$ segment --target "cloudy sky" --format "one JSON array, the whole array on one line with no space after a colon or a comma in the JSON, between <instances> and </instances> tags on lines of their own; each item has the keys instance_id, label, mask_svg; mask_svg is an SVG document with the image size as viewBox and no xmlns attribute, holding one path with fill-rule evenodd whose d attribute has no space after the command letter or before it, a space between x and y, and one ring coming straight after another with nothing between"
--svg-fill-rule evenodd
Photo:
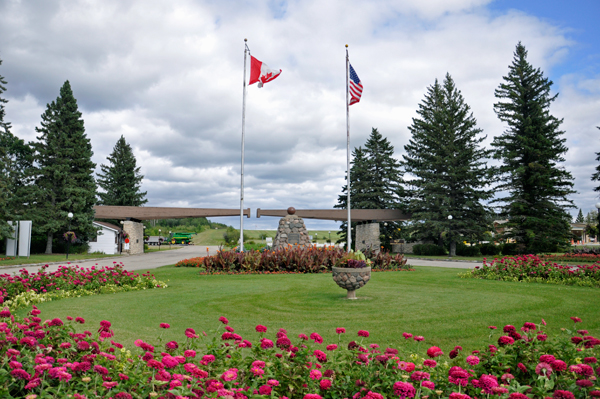
<instances>
[{"instance_id":1,"label":"cloudy sky","mask_svg":"<svg viewBox=\"0 0 600 399\"><path fill-rule=\"evenodd\" d=\"M7 81L7 120L13 124L12 133L28 141L35 140L35 129L47 104L56 98L63 83L69 79L80 107L99 170L121 134L132 145L144 177L143 189L148 191L149 206L239 208L240 160L244 37L255 57L284 72L260 90L255 84L248 88L246 122L245 207L255 208L332 208L340 193L346 167L345 44L349 44L350 60L364 86L362 101L351 107L351 147L363 145L374 126L393 143L398 159L410 137L408 126L429 85L449 71L490 141L506 128L493 113L494 90L507 73L518 40L529 50L529 61L554 81L554 91L560 93L550 112L562 119L569 150L564 166L574 175L577 194L573 196L576 206L588 212L597 200L590 177L596 165L595 154L600 147L600 77L600 3L596 0L373 0L369 1L349 0L169 0L0 0L0 73ZM245 219L246 228L275 228L276 218ZM337 228L333 222L307 221L308 228ZM239 227L239 218L226 218L219 220Z\"/></svg>"}]
</instances>

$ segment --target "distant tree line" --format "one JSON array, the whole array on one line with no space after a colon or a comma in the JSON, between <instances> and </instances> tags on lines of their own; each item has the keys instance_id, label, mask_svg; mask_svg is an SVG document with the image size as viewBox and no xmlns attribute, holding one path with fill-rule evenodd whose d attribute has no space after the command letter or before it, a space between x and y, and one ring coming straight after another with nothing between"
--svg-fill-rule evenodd
<instances>
[{"instance_id":1,"label":"distant tree line","mask_svg":"<svg viewBox=\"0 0 600 399\"><path fill-rule=\"evenodd\" d=\"M411 221L402 225L388 222L382 232L382 244L389 247L390 240L402 237L429 241L449 247L451 255L455 254L457 242L490 240L494 220L505 220L503 232L494 239L515 241L518 253L552 252L569 245L571 234L569 208L575 208L569 196L573 193L573 176L562 165L567 149L563 132L560 128L563 121L551 115L549 109L557 94L551 95L550 90L553 83L527 61L527 50L518 42L508 73L495 91L497 101L493 106L498 118L508 126L501 135L494 137L489 150L481 144L487 139L449 73L441 84L437 79L428 89L409 128L411 138L398 162L393 156L393 146L374 128L364 148L354 148L350 175L351 207L355 209L401 209L413 215ZM346 209L348 185L344 185L336 207ZM346 241L346 222L340 226L341 241ZM600 164L592 176L593 181L600 181ZM493 159L498 160L498 167L487 164ZM600 185L593 190L600 192Z\"/></svg>"}]
</instances>

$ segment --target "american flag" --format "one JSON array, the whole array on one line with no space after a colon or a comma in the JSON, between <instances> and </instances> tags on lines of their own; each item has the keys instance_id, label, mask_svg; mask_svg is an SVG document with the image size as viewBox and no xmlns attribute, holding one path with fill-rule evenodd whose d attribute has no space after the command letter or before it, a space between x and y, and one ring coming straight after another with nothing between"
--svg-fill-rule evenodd
<instances>
[{"instance_id":1,"label":"american flag","mask_svg":"<svg viewBox=\"0 0 600 399\"><path fill-rule=\"evenodd\" d=\"M359 78L351 64L349 66L349 90L351 97L349 104L350 105L354 104L359 102L362 94L363 86Z\"/></svg>"}]
</instances>

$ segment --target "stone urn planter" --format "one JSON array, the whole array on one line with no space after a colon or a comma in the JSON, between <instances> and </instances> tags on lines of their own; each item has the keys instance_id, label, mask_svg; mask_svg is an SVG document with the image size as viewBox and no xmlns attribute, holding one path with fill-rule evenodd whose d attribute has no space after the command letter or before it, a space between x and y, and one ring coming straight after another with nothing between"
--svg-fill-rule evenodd
<instances>
[{"instance_id":1,"label":"stone urn planter","mask_svg":"<svg viewBox=\"0 0 600 399\"><path fill-rule=\"evenodd\" d=\"M355 291L362 287L370 280L371 272L371 267L356 268L352 268L332 267L333 279L339 287L347 290L347 299L357 299L356 296Z\"/></svg>"}]
</instances>

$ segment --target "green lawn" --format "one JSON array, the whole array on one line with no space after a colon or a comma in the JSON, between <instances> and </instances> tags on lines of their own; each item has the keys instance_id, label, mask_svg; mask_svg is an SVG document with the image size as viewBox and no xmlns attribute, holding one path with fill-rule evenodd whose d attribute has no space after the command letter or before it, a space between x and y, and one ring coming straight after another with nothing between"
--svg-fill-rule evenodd
<instances>
[{"instance_id":1,"label":"green lawn","mask_svg":"<svg viewBox=\"0 0 600 399\"><path fill-rule=\"evenodd\" d=\"M488 345L488 325L512 324L520 328L525 321L539 323L543 317L548 324L546 331L556 333L563 327L572 327L570 316L579 316L585 321L577 326L597 336L600 332L600 290L556 285L500 282L459 278L457 269L417 267L415 272L394 272L374 273L370 283L357 292L359 300L349 301L345 299L345 292L334 284L330 274L302 275L258 275L200 276L197 269L168 267L154 270L157 279L168 281L169 288L61 300L38 305L43 320L57 317L80 316L86 319L86 324L77 328L94 331L102 319L111 321L116 334L115 340L131 346L133 341L139 338L155 343L159 334L163 332L163 340L182 340L185 327L207 332L219 326L218 316L226 316L237 333L254 341L258 336L253 329L258 324L268 325L270 337L280 328L286 328L291 336L303 333L319 332L328 344L336 340L335 327L345 327L348 331L345 341L356 338L357 329L370 330L368 342L395 345L405 342L401 335L404 331L425 336L424 346L439 345L446 353L456 345L471 349ZM160 330L157 325L162 322L171 324L171 330Z\"/></svg>"},{"instance_id":2,"label":"green lawn","mask_svg":"<svg viewBox=\"0 0 600 399\"><path fill-rule=\"evenodd\" d=\"M48 263L55 262L62 262L66 261L66 254L60 254L32 254L29 258L23 257L15 257L15 259L9 260L4 260L0 261L0 266L6 266L26 264ZM69 254L69 258L68 261L73 261L80 260L101 258L115 256L119 255L93 254Z\"/></svg>"},{"instance_id":3,"label":"green lawn","mask_svg":"<svg viewBox=\"0 0 600 399\"><path fill-rule=\"evenodd\" d=\"M210 230L206 230L194 236L192 242L197 245L220 245L224 244L223 235L225 233L225 229L214 229ZM244 230L244 241L254 241L257 243L266 243L266 241L259 238L263 233L268 237L276 238L276 230ZM313 236L313 241L317 241L319 243L324 243L330 237L333 244L338 240L338 230L332 230L330 235L328 230L309 230L308 233Z\"/></svg>"}]
</instances>

